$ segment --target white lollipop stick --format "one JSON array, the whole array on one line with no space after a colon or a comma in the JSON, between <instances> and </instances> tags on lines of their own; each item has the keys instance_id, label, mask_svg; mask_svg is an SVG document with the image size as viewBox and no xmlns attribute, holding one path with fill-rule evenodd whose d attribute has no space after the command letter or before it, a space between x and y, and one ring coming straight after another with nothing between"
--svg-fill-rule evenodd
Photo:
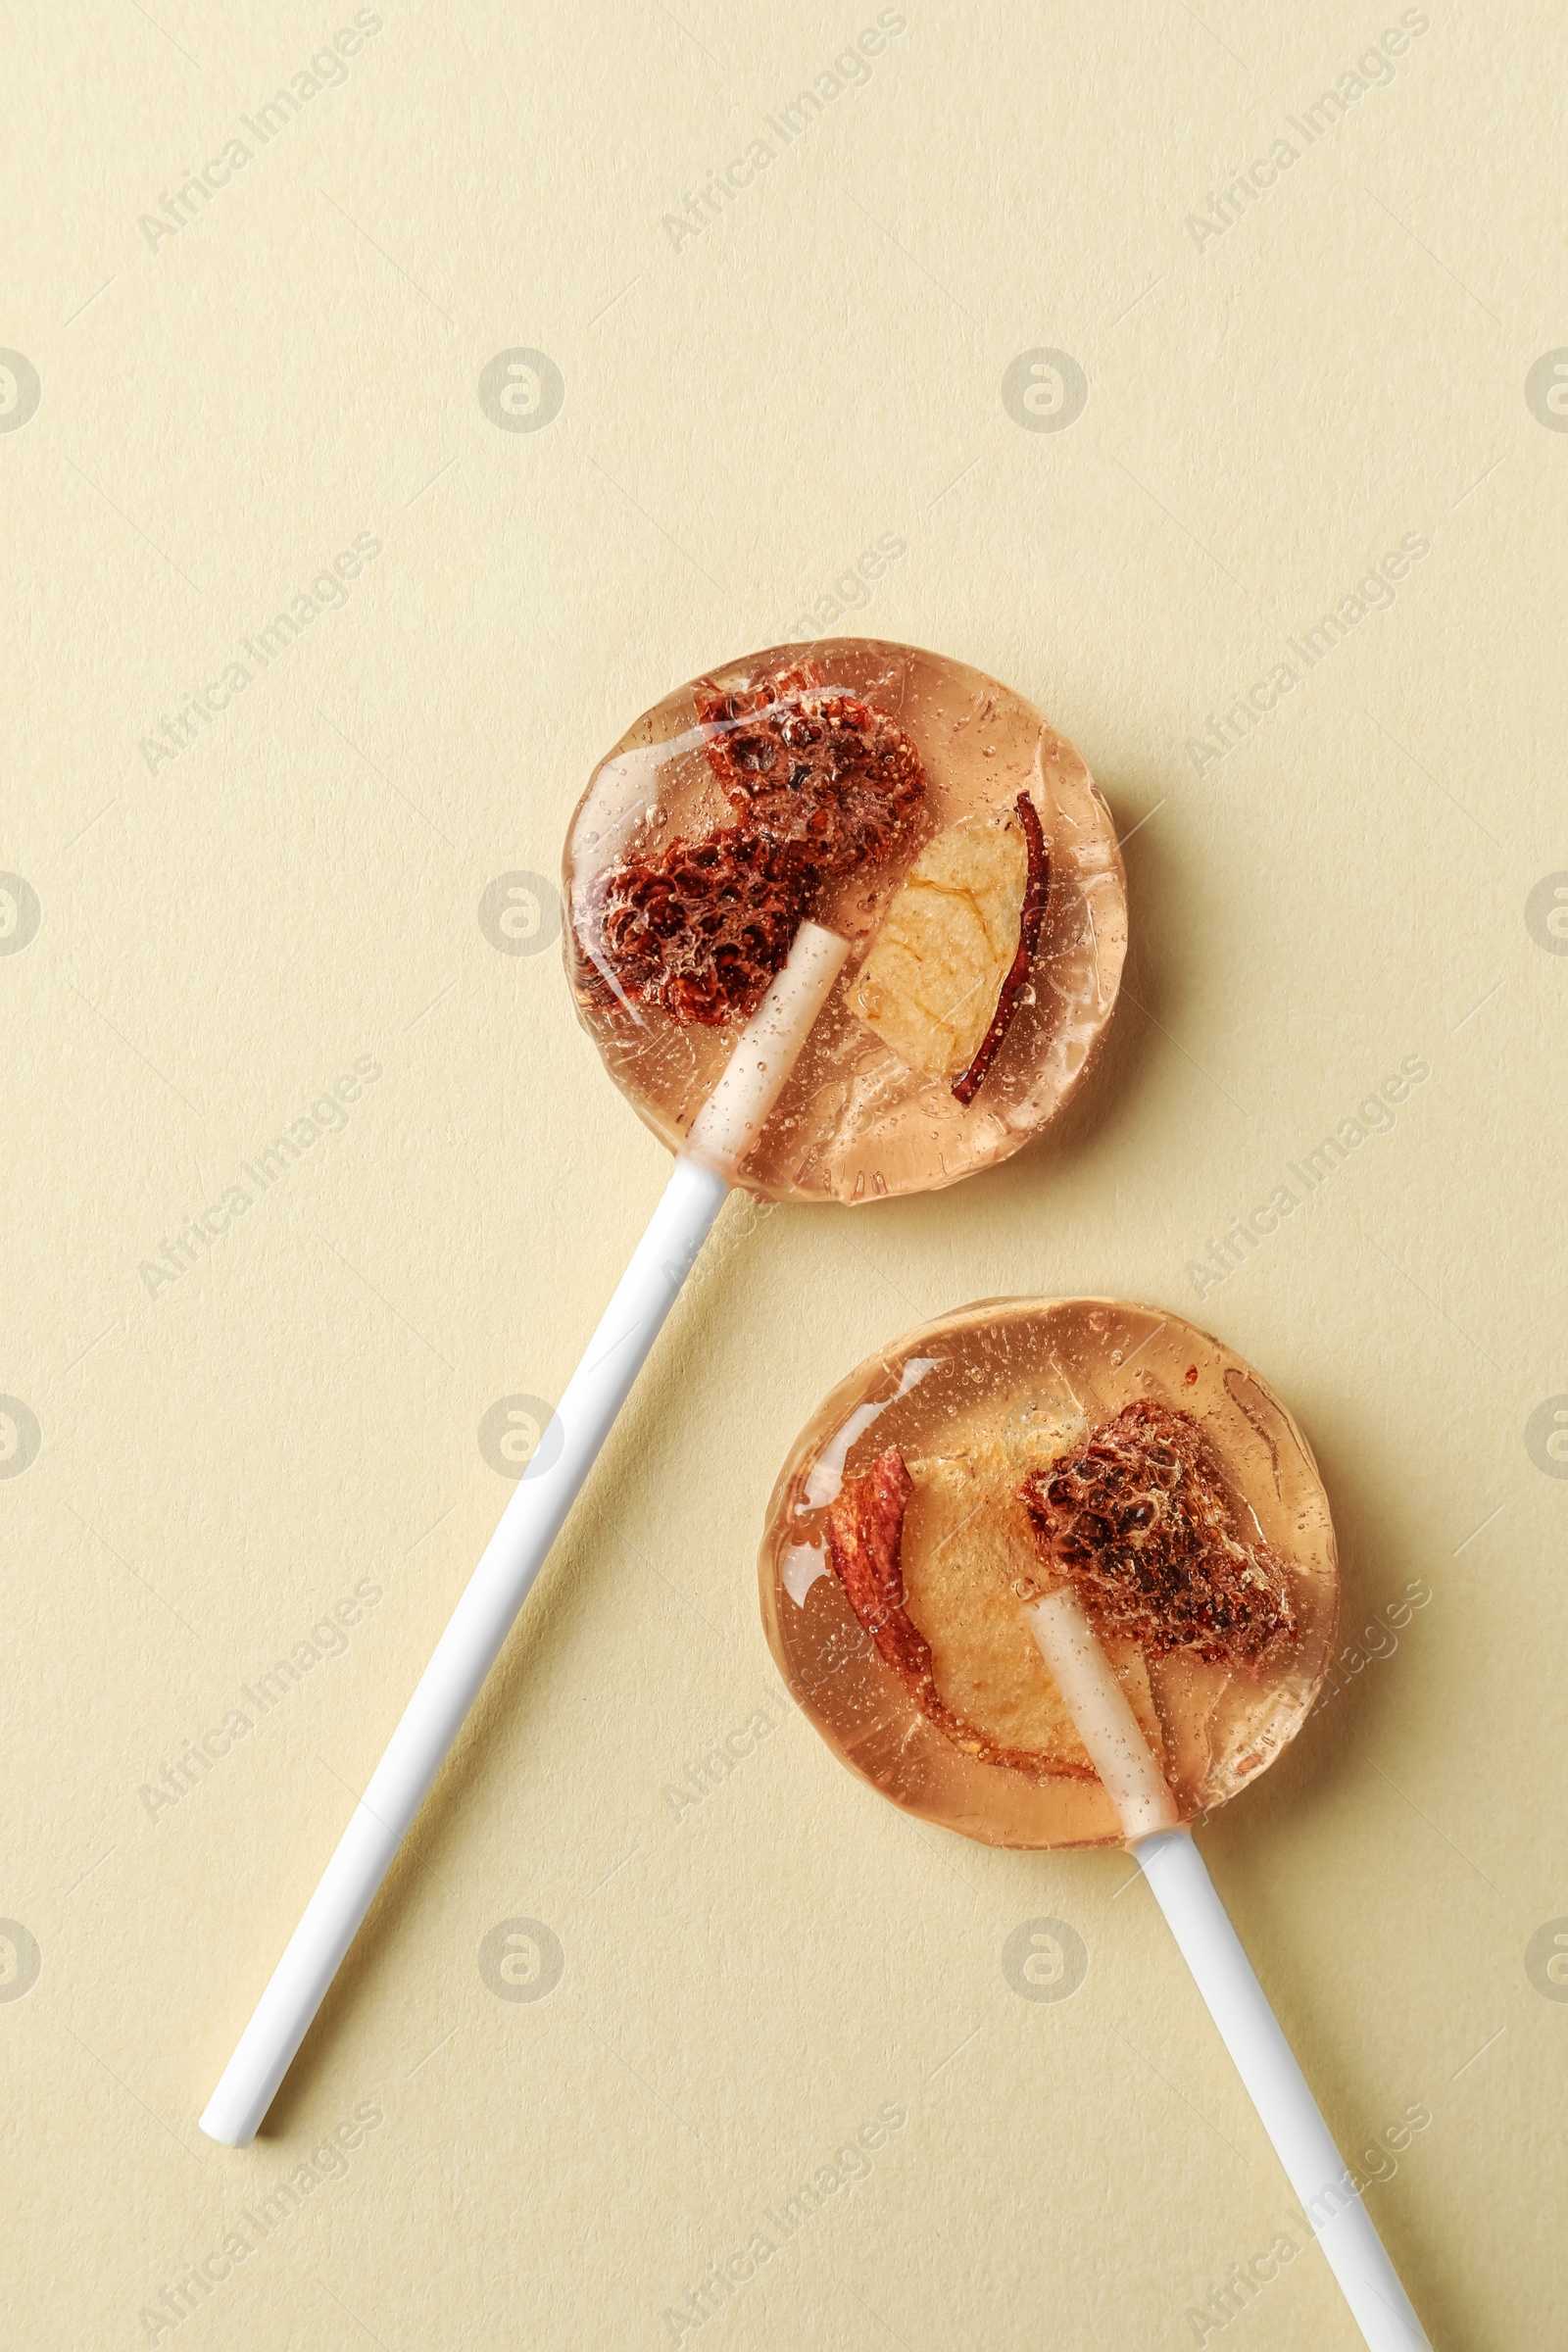
<instances>
[{"instance_id":1,"label":"white lollipop stick","mask_svg":"<svg viewBox=\"0 0 1568 2352\"><path fill-rule=\"evenodd\" d=\"M657 1209L495 1531L200 2121L209 2137L236 2148L251 2142L363 1919L541 1568L723 1202L738 1164L763 1125L849 952L846 940L808 921L700 1113Z\"/></svg>"},{"instance_id":2,"label":"white lollipop stick","mask_svg":"<svg viewBox=\"0 0 1568 2352\"><path fill-rule=\"evenodd\" d=\"M1181 1823L1155 1759L1075 1592L1065 1585L1025 1605L1025 1616L1128 1838L1129 1846L1155 1896L1370 2352L1406 2352L1430 2344L1216 1892L1191 1833Z\"/></svg>"}]
</instances>

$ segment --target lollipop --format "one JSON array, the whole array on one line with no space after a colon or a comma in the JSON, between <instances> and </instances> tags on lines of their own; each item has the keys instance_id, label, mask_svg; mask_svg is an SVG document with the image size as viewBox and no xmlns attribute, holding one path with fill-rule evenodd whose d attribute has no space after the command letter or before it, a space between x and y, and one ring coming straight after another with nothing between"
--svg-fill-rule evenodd
<instances>
[{"instance_id":1,"label":"lollipop","mask_svg":"<svg viewBox=\"0 0 1568 2352\"><path fill-rule=\"evenodd\" d=\"M943 1318L884 1350L832 1392L797 1443L774 1490L760 1565L763 1621L777 1663L804 1711L842 1759L904 1809L986 1842L1022 1848L1125 1843L1146 1875L1369 2347L1398 2352L1427 2340L1215 1892L1188 1827L1254 1779L1295 1736L1312 1705L1334 1645L1339 1583L1329 1509L1308 1447L1288 1412L1252 1369L1179 1318L1108 1300L990 1301Z\"/></svg>"},{"instance_id":2,"label":"lollipop","mask_svg":"<svg viewBox=\"0 0 1568 2352\"><path fill-rule=\"evenodd\" d=\"M545 1558L729 1190L856 1203L951 1183L1021 1147L1061 1106L1093 1062L1113 1007L1127 936L1121 868L1109 815L1077 753L1022 699L975 670L905 648L851 639L772 652L681 688L640 718L595 772L572 822L566 859L566 960L580 1015L635 1109L677 1154L669 1184L200 2121L211 2137L243 2146L255 2132Z\"/></svg>"},{"instance_id":3,"label":"lollipop","mask_svg":"<svg viewBox=\"0 0 1568 2352\"><path fill-rule=\"evenodd\" d=\"M749 1190L775 1198L865 1200L943 1186L1016 1150L1059 1108L1096 1056L1114 1002L1127 936L1122 872L1108 813L1077 753L1014 693L959 663L871 640L776 651L674 693L639 719L596 772L573 819L567 848L568 961L580 1011L612 1074L649 1125L676 1152L702 1147L691 1131L732 1050L725 1024L754 1010L806 920L845 941L845 968L737 1172Z\"/></svg>"}]
</instances>

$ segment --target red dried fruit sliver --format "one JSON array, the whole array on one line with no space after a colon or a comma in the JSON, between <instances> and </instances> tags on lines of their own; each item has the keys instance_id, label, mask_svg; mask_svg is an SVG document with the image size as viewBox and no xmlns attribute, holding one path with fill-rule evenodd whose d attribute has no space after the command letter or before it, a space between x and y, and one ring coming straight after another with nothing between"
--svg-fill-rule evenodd
<instances>
[{"instance_id":1,"label":"red dried fruit sliver","mask_svg":"<svg viewBox=\"0 0 1568 2352\"><path fill-rule=\"evenodd\" d=\"M845 1484L829 1512L828 1537L831 1561L858 1619L909 1689L934 1688L930 1647L906 1614L901 1558L903 1520L913 1483L899 1451L892 1447L879 1455L862 1477Z\"/></svg>"},{"instance_id":2,"label":"red dried fruit sliver","mask_svg":"<svg viewBox=\"0 0 1568 2352\"><path fill-rule=\"evenodd\" d=\"M956 1745L977 1761L1036 1776L1045 1773L1093 1779L1090 1769L1038 1753L1003 1747L961 1719L943 1699L936 1685L930 1645L907 1614L902 1564L903 1526L913 1484L899 1449L889 1447L858 1479L846 1482L828 1513L828 1556L855 1615L922 1712Z\"/></svg>"},{"instance_id":3,"label":"red dried fruit sliver","mask_svg":"<svg viewBox=\"0 0 1568 2352\"><path fill-rule=\"evenodd\" d=\"M1021 993L1027 981L1049 897L1050 863L1040 817L1031 795L1020 792L1015 805L1024 830L1027 852L1025 890L1020 912L1020 944L1000 991L996 1009L986 1035L968 1068L951 1084L953 1096L965 1107L972 1102L1012 1021Z\"/></svg>"}]
</instances>

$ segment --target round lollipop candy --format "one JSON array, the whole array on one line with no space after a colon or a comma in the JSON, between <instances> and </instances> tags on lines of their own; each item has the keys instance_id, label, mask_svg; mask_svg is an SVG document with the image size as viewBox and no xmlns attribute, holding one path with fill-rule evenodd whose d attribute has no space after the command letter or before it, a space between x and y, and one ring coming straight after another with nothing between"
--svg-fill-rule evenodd
<instances>
[{"instance_id":1,"label":"round lollipop candy","mask_svg":"<svg viewBox=\"0 0 1568 2352\"><path fill-rule=\"evenodd\" d=\"M773 650L684 686L642 716L597 769L572 820L566 862L566 959L580 1013L634 1108L677 1152L668 1186L200 2121L211 2137L243 2146L254 2133L534 1580L730 1188L853 1203L948 1184L1017 1150L1060 1107L1091 1065L1113 1008L1127 937L1122 871L1109 815L1077 753L1019 696L974 669L911 649L856 639Z\"/></svg>"},{"instance_id":2,"label":"round lollipop candy","mask_svg":"<svg viewBox=\"0 0 1568 2352\"><path fill-rule=\"evenodd\" d=\"M747 1188L778 1198L867 1200L945 1185L1016 1150L1057 1110L1096 1055L1114 1001L1127 936L1122 871L1108 812L1078 755L1020 696L962 664L875 640L845 640L772 652L677 691L638 720L597 770L572 821L567 853L568 955L580 1011L617 1084L671 1149L683 1149L730 1053L734 1020L752 1013L806 920L846 942L846 966L741 1167Z\"/></svg>"},{"instance_id":3,"label":"round lollipop candy","mask_svg":"<svg viewBox=\"0 0 1568 2352\"><path fill-rule=\"evenodd\" d=\"M1247 1363L1177 1316L1106 1299L985 1301L929 1324L869 1360L831 1393L796 1444L774 1490L760 1563L762 1614L771 1649L802 1709L843 1760L903 1808L986 1842L1025 1848L1125 1842L1146 1874L1369 2346L1398 2352L1427 2340L1213 1888L1187 1825L1230 1798L1278 1756L1310 1711L1334 1644L1339 1582L1329 1508L1307 1445L1284 1405Z\"/></svg>"}]
</instances>

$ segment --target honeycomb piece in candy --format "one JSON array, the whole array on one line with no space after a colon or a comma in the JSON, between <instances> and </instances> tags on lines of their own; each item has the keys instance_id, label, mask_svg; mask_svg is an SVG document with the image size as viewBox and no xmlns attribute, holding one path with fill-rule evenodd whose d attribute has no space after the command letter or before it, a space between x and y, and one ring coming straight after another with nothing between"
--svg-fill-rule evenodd
<instances>
[{"instance_id":1,"label":"honeycomb piece in candy","mask_svg":"<svg viewBox=\"0 0 1568 2352\"><path fill-rule=\"evenodd\" d=\"M679 1022L715 1026L751 1015L785 960L809 901L808 877L792 855L745 827L724 827L697 841L677 838L650 858L632 858L605 872L593 915L598 952L591 970L601 990L661 1007Z\"/></svg>"},{"instance_id":2,"label":"honeycomb piece in candy","mask_svg":"<svg viewBox=\"0 0 1568 2352\"><path fill-rule=\"evenodd\" d=\"M711 731L706 743L708 760L740 821L794 849L821 876L838 876L886 858L907 829L925 798L922 760L911 739L882 710L852 694L818 690L815 664L805 662L728 691L702 680L694 692L698 715Z\"/></svg>"},{"instance_id":3,"label":"honeycomb piece in candy","mask_svg":"<svg viewBox=\"0 0 1568 2352\"><path fill-rule=\"evenodd\" d=\"M1192 1412L1144 1396L1094 1429L1085 1446L1029 1475L1020 1488L1043 1562L1071 1582L1101 1634L1133 1639L1152 1657L1187 1648L1205 1661L1255 1670L1273 1652L1290 1646L1298 1631L1288 1563L1268 1541L1244 1539L1216 1455Z\"/></svg>"}]
</instances>

